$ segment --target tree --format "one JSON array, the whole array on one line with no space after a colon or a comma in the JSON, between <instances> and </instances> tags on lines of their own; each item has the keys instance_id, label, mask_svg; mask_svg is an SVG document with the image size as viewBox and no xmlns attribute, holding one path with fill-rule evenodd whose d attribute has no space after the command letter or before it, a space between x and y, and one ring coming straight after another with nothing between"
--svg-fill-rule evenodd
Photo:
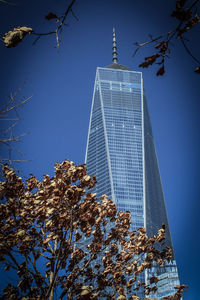
<instances>
[{"instance_id":1,"label":"tree","mask_svg":"<svg viewBox=\"0 0 200 300\"><path fill-rule=\"evenodd\" d=\"M140 228L136 231L130 231L130 212L118 212L114 203L105 194L98 200L95 193L88 192L96 183L96 178L87 174L85 165L76 166L73 162L67 161L55 164L55 176L51 178L47 175L40 181L32 176L24 183L8 165L4 165L3 170L5 181L0 183L0 195L2 202L0 209L0 259L5 268L6 273L12 270L16 271L16 285L10 284L4 289L1 299L55 299L55 295L59 294L59 299L66 297L70 299L108 299L138 299L135 295L137 289L143 289L146 295L156 290L157 277L151 277L149 286L137 281L137 277L146 269L150 269L154 262L161 266L171 259L171 249L167 247L159 250L157 246L164 240L165 228L164 224L155 236L148 238L144 228ZM174 295L165 299L179 299L184 291L185 285L174 287L178 290Z\"/></svg>"}]
</instances>

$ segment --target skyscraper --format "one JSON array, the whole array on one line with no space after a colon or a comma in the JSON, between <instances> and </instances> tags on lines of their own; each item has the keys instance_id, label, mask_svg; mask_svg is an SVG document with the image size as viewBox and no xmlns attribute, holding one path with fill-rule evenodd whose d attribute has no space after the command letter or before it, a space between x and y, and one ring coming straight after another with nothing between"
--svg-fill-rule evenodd
<instances>
[{"instance_id":1,"label":"skyscraper","mask_svg":"<svg viewBox=\"0 0 200 300\"><path fill-rule=\"evenodd\" d=\"M134 230L143 225L146 229L149 237L154 235L164 222L166 226L166 239L165 244L172 248L172 261L164 267L154 267L149 274L143 275L143 279L148 281L149 275L154 275L159 276L158 290L154 297L160 298L174 293L173 287L179 284L178 274L176 264L170 233L162 187L154 143L151 125L143 85L142 73L134 71L125 66L118 64L115 32L113 29L113 64L106 67L98 67L96 73L90 119L85 162L87 165L88 174L94 174L97 179L97 184L94 190L98 195L107 194L115 203L120 210L125 211L130 211L131 215L132 225L131 229Z\"/></svg>"}]
</instances>

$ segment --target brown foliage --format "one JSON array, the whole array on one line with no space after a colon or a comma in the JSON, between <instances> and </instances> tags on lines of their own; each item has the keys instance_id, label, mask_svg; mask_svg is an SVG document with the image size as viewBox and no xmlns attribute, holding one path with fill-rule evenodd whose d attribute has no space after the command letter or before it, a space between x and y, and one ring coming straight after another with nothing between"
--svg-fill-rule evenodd
<instances>
[{"instance_id":1,"label":"brown foliage","mask_svg":"<svg viewBox=\"0 0 200 300\"><path fill-rule=\"evenodd\" d=\"M162 76L164 74L165 70L164 65L157 71L156 75L158 76L161 75Z\"/></svg>"},{"instance_id":2,"label":"brown foliage","mask_svg":"<svg viewBox=\"0 0 200 300\"><path fill-rule=\"evenodd\" d=\"M4 299L22 299L22 295L28 299L53 299L55 289L58 288L61 293L59 300L67 295L68 299L101 299L105 296L112 300L116 296L120 299L135 299L134 292L140 288L144 289L145 295L156 290L157 277L152 277L149 282L155 286L147 286L142 283L138 284L136 277L146 269L150 269L155 262L161 266L171 259L171 251L168 247L159 251L156 246L165 238L165 229L164 224L155 236L148 238L146 234L146 230L142 227L136 231L130 232L130 212L118 212L114 203L105 194L98 200L95 193L89 193L88 189L93 188L97 180L87 174L85 165L76 166L73 162L67 161L55 164L55 176L51 178L46 174L41 181L32 176L24 183L8 165L4 165L3 171L5 179L0 185L0 193L2 201L0 209L0 260L4 265L7 272L11 269L16 270L18 282L15 287L10 284L4 289L3 294ZM183 285L177 292L179 294L183 289Z\"/></svg>"},{"instance_id":3,"label":"brown foliage","mask_svg":"<svg viewBox=\"0 0 200 300\"><path fill-rule=\"evenodd\" d=\"M183 294L183 291L188 287L185 285L178 285L174 287L177 291L176 292L173 296L163 297L163 300L174 300L181 299L181 298Z\"/></svg>"},{"instance_id":4,"label":"brown foliage","mask_svg":"<svg viewBox=\"0 0 200 300\"><path fill-rule=\"evenodd\" d=\"M33 31L33 29L25 26L21 26L23 27L18 27L6 33L5 34L2 39L5 44L5 47L9 48L17 46L23 39L26 35L32 33Z\"/></svg>"},{"instance_id":5,"label":"brown foliage","mask_svg":"<svg viewBox=\"0 0 200 300\"><path fill-rule=\"evenodd\" d=\"M150 56L145 58L145 61L138 66L145 68L151 65L156 64L161 65L156 74L157 76L161 76L165 73L165 69L164 65L166 58L170 58L171 50L170 46L177 40L180 40L184 48L188 54L192 57L195 62L199 64L200 60L195 57L191 52L186 42L188 38L186 40L185 34L189 32L192 28L200 23L200 18L197 13L197 7L199 0L188 1L186 0L176 0L176 9L172 12L171 17L176 18L178 22L174 29L171 30L154 38L150 34L150 40L143 43L136 42L135 44L137 47L134 53L134 56L140 48L146 45L157 43L154 48L157 52ZM196 73L200 73L198 67L194 70ZM160 61L156 60L160 57ZM187 3L188 7L185 7Z\"/></svg>"},{"instance_id":6,"label":"brown foliage","mask_svg":"<svg viewBox=\"0 0 200 300\"><path fill-rule=\"evenodd\" d=\"M142 63L138 66L141 67L146 68L150 65L151 65L155 62L158 57L160 57L160 55L158 54L156 54L145 58L145 62Z\"/></svg>"},{"instance_id":7,"label":"brown foliage","mask_svg":"<svg viewBox=\"0 0 200 300\"><path fill-rule=\"evenodd\" d=\"M45 19L49 20L48 21L52 19L58 19L58 16L55 14L51 12L49 13L45 16Z\"/></svg>"}]
</instances>

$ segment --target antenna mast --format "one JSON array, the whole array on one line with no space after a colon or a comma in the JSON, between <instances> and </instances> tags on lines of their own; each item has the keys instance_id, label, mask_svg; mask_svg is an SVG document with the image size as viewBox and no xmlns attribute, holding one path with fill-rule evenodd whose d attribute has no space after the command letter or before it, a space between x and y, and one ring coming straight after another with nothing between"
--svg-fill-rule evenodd
<instances>
[{"instance_id":1,"label":"antenna mast","mask_svg":"<svg viewBox=\"0 0 200 300\"><path fill-rule=\"evenodd\" d=\"M116 39L115 32L115 28L113 28L113 49L112 47L113 51L112 53L113 57L112 59L114 64L116 63L116 65L118 61L117 54Z\"/></svg>"}]
</instances>

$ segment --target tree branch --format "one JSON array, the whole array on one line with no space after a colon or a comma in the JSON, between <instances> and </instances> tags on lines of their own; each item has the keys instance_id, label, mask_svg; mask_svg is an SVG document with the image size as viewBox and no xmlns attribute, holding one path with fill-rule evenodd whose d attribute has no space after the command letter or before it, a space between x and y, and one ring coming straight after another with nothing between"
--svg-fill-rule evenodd
<instances>
[{"instance_id":1,"label":"tree branch","mask_svg":"<svg viewBox=\"0 0 200 300\"><path fill-rule=\"evenodd\" d=\"M9 108L7 108L3 110L0 111L0 114L3 114L15 109L21 106L27 102L28 100L32 98L32 96L29 97L17 104Z\"/></svg>"},{"instance_id":2,"label":"tree branch","mask_svg":"<svg viewBox=\"0 0 200 300\"><path fill-rule=\"evenodd\" d=\"M62 252L62 247L63 241L64 243L66 238L67 232L68 231L66 231L61 242L60 241L60 245L57 257L56 260L57 258L55 269L53 273L53 276L51 280L49 288L47 293L47 297L51 295L51 299L53 300L53 287L57 277L59 271L60 265L60 256ZM73 236L73 217L71 216L70 232L69 233L68 242L67 240L68 245L71 245L71 241ZM54 250L56 250L55 247Z\"/></svg>"},{"instance_id":3,"label":"tree branch","mask_svg":"<svg viewBox=\"0 0 200 300\"><path fill-rule=\"evenodd\" d=\"M180 38L183 46L186 51L195 61L199 63L199 59L194 56L186 45L183 38L183 34L189 30L195 25L199 22L199 18L192 10L194 7L200 0L194 0L188 8L184 10L183 7L179 8L179 7L174 11L171 16L176 18L179 22L177 26L172 30L157 37L143 43L136 42L135 44L137 47L133 54L133 58L140 48L158 41L160 43L155 46L157 53L151 56L145 58L145 62L142 63L138 66L145 68L155 63L156 60L159 56L164 58L159 62L157 64L161 65L160 69L158 70L157 75L163 75L165 71L164 67L165 57L162 55L165 55L167 51L170 53L169 43L170 43L174 37L176 40Z\"/></svg>"},{"instance_id":4,"label":"tree branch","mask_svg":"<svg viewBox=\"0 0 200 300\"><path fill-rule=\"evenodd\" d=\"M182 36L180 36L181 43L182 43L186 51L193 59L195 61L199 64L200 64L200 60L199 60L192 54L187 45L186 45L184 40Z\"/></svg>"},{"instance_id":5,"label":"tree branch","mask_svg":"<svg viewBox=\"0 0 200 300\"><path fill-rule=\"evenodd\" d=\"M47 244L49 247L51 253L54 254L53 248L51 246L49 242ZM41 226L40 230L41 228L41 232L45 238L45 234L43 229Z\"/></svg>"},{"instance_id":6,"label":"tree branch","mask_svg":"<svg viewBox=\"0 0 200 300\"><path fill-rule=\"evenodd\" d=\"M72 15L78 20L77 16L76 18L73 11L72 12L72 8L76 0L72 0L68 7L67 8L57 28L53 31L44 33L40 33L32 32L33 35L37 35L38 36L34 42L33 41L34 46L38 40L39 40L41 36L45 36L53 34L55 34L56 38L56 40L58 51L60 46L59 40L59 36L58 36L62 29L63 25L65 25L65 22L66 18L71 11L72 13Z\"/></svg>"}]
</instances>

